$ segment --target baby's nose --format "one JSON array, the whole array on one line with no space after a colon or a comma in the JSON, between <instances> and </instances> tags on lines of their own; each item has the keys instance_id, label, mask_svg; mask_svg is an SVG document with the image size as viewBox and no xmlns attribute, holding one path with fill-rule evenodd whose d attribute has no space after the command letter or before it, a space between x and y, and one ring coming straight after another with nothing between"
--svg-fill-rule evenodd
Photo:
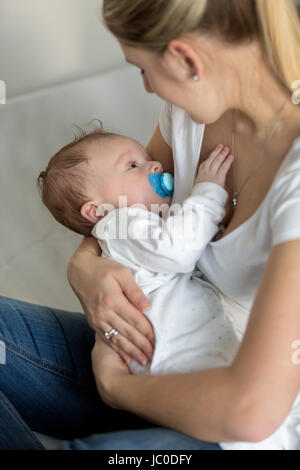
<instances>
[{"instance_id":1,"label":"baby's nose","mask_svg":"<svg viewBox=\"0 0 300 470\"><path fill-rule=\"evenodd\" d=\"M150 169L151 173L163 173L163 169L161 163L159 162L152 162Z\"/></svg>"}]
</instances>

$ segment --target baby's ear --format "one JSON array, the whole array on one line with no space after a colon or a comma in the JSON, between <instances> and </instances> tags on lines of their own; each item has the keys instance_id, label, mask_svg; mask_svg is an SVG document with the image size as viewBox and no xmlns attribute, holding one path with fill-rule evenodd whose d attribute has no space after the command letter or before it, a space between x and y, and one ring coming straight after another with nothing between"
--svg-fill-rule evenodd
<instances>
[{"instance_id":1,"label":"baby's ear","mask_svg":"<svg viewBox=\"0 0 300 470\"><path fill-rule=\"evenodd\" d=\"M115 210L115 207L111 204L106 203L99 205L96 209L96 215L99 219L97 220L99 220L107 215L111 212Z\"/></svg>"},{"instance_id":2,"label":"baby's ear","mask_svg":"<svg viewBox=\"0 0 300 470\"><path fill-rule=\"evenodd\" d=\"M98 215L97 210L99 206L99 202L93 201L87 201L81 208L81 212L80 210L82 217L83 217L94 224L96 224L101 218L102 217Z\"/></svg>"}]
</instances>

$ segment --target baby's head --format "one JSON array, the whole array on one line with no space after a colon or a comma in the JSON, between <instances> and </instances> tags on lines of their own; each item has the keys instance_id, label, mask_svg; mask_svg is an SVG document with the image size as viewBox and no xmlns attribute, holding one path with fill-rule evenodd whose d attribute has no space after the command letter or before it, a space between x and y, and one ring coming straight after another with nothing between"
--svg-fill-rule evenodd
<instances>
[{"instance_id":1,"label":"baby's head","mask_svg":"<svg viewBox=\"0 0 300 470\"><path fill-rule=\"evenodd\" d=\"M74 231L89 237L94 226L107 212L102 212L98 209L106 205L116 209L120 206L120 196L125 196L122 201L122 206L131 206L135 204L141 204L150 211L152 204L164 205L170 205L171 197L161 197L153 190L149 182L149 175L153 173L163 173L162 165L158 162L154 162L143 147L136 141L130 138L104 131L102 126L98 129L89 133L84 132L71 143L64 147L52 157L46 170L41 173L38 178L38 186L41 192L43 202L57 221Z\"/></svg>"}]
</instances>

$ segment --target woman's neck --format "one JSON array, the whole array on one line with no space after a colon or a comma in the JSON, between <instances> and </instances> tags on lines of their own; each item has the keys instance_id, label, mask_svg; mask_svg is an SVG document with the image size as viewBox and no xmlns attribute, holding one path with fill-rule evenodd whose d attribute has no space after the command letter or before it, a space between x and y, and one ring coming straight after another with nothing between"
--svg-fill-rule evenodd
<instances>
[{"instance_id":1,"label":"woman's neck","mask_svg":"<svg viewBox=\"0 0 300 470\"><path fill-rule=\"evenodd\" d=\"M234 61L237 67L235 77L235 81L231 82L233 86L231 95L233 98L230 108L236 110L236 132L240 135L251 138L253 142L259 144L265 141L281 110L283 110L282 115L276 124L277 132L288 132L292 136L300 136L300 105L295 105L292 100L292 93L281 85L267 65L259 47L255 44L246 46L240 48L237 54L235 52Z\"/></svg>"}]
</instances>

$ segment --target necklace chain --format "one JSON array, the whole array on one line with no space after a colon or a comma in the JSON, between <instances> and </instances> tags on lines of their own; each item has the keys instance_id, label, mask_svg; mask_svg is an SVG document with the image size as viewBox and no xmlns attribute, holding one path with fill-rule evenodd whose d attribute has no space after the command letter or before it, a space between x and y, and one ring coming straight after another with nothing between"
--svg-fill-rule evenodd
<instances>
[{"instance_id":1,"label":"necklace chain","mask_svg":"<svg viewBox=\"0 0 300 470\"><path fill-rule=\"evenodd\" d=\"M232 200L233 207L235 210L237 203L237 199L240 193L249 180L259 168L263 162L262 158L264 155L268 145L271 139L274 134L276 127L288 103L288 100L280 110L277 118L274 125L272 126L271 131L266 140L262 148L261 155L260 153L259 163L245 180L238 191L234 192ZM233 112L233 120L232 143L232 151L235 159L236 157L236 137L235 114L235 109ZM235 166L233 162L233 190L234 188L234 182L235 178L234 173L234 168Z\"/></svg>"}]
</instances>

